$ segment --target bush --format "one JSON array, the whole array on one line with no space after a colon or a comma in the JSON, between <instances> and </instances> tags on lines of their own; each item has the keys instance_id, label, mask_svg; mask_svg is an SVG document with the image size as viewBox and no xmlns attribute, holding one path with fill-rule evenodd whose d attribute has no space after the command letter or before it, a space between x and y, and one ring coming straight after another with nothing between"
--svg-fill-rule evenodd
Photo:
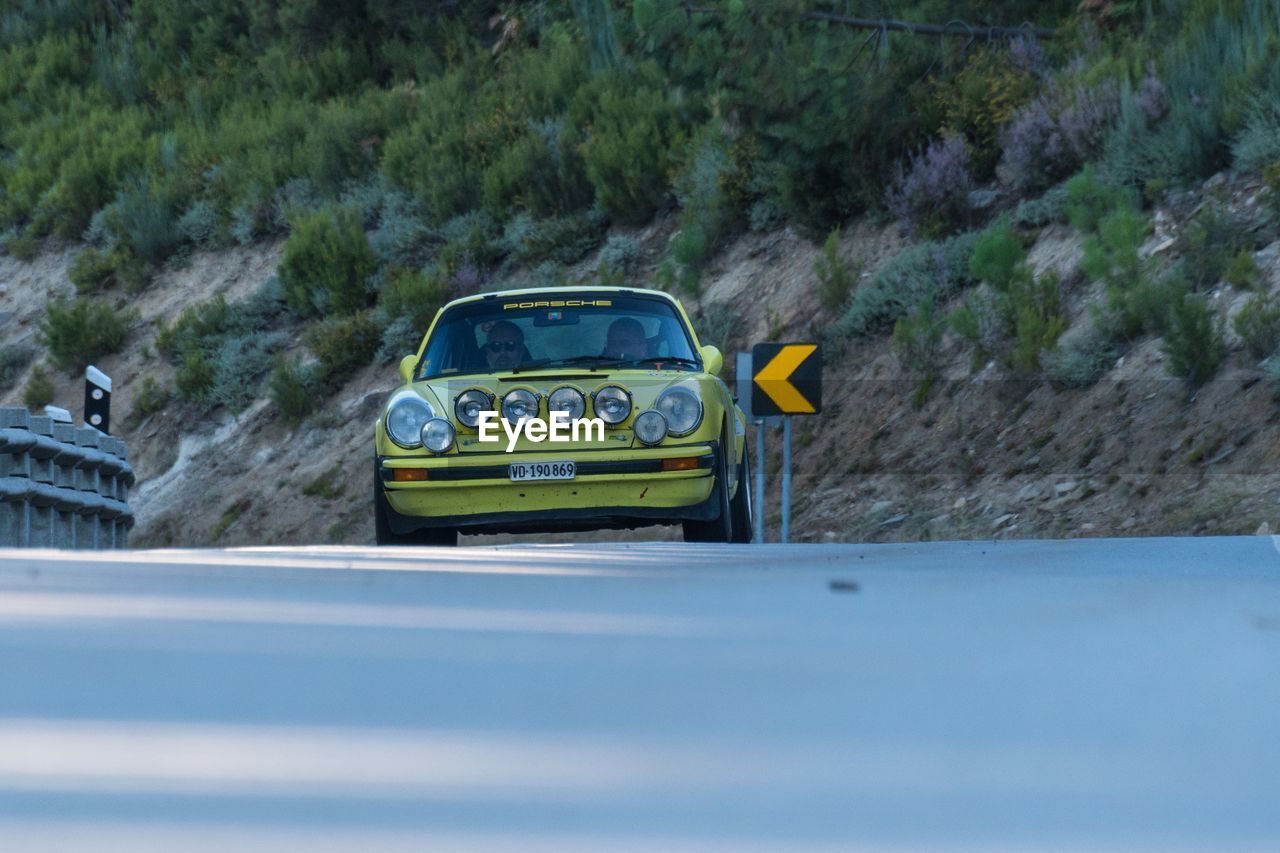
<instances>
[{"instance_id":1,"label":"bush","mask_svg":"<svg viewBox=\"0 0 1280 853\"><path fill-rule=\"evenodd\" d=\"M822 252L815 261L814 269L818 284L818 296L823 307L830 311L836 311L844 305L857 282L858 277L847 260L839 252L839 227L830 232L824 244Z\"/></svg>"},{"instance_id":2,"label":"bush","mask_svg":"<svg viewBox=\"0 0 1280 853\"><path fill-rule=\"evenodd\" d=\"M1067 326L1061 307L1058 276L1052 272L1035 278L1028 272L1015 280L1010 290L1010 302L1015 324L1014 341L1007 364L1018 375L1032 375L1041 367L1041 353L1056 348L1058 339Z\"/></svg>"},{"instance_id":3,"label":"bush","mask_svg":"<svg viewBox=\"0 0 1280 853\"><path fill-rule=\"evenodd\" d=\"M1127 193L1102 181L1091 167L1087 166L1064 184L1065 197L1064 206L1068 220L1077 230L1086 234L1096 230L1104 217L1118 208L1129 205L1131 199Z\"/></svg>"},{"instance_id":4,"label":"bush","mask_svg":"<svg viewBox=\"0 0 1280 853\"><path fill-rule=\"evenodd\" d=\"M1252 252L1246 249L1241 249L1229 263L1223 274L1223 279L1234 288L1238 290L1249 290L1254 289L1259 285L1261 277L1261 271Z\"/></svg>"},{"instance_id":5,"label":"bush","mask_svg":"<svg viewBox=\"0 0 1280 853\"><path fill-rule=\"evenodd\" d=\"M0 247L13 257L21 261L32 261L39 252L39 242L27 232L9 234L0 241Z\"/></svg>"},{"instance_id":6,"label":"bush","mask_svg":"<svg viewBox=\"0 0 1280 853\"><path fill-rule=\"evenodd\" d=\"M221 230L220 218L216 205L209 200L202 199L194 201L179 218L176 224L177 233L182 240L202 248L210 248L217 244Z\"/></svg>"},{"instance_id":7,"label":"bush","mask_svg":"<svg viewBox=\"0 0 1280 853\"><path fill-rule=\"evenodd\" d=\"M14 385L18 376L32 360L33 352L29 348L17 345L2 345L0 349L0 392L6 391Z\"/></svg>"},{"instance_id":8,"label":"bush","mask_svg":"<svg viewBox=\"0 0 1280 853\"><path fill-rule=\"evenodd\" d=\"M216 368L209 358L196 347L183 350L175 377L175 383L179 396L187 402L198 403L206 402L212 394L216 380Z\"/></svg>"},{"instance_id":9,"label":"bush","mask_svg":"<svg viewBox=\"0 0 1280 853\"><path fill-rule=\"evenodd\" d=\"M925 299L912 312L896 320L891 339L893 352L902 366L919 374L921 378L914 400L917 406L922 404L938 374L940 363L939 349L946 320L937 315L931 300Z\"/></svg>"},{"instance_id":10,"label":"bush","mask_svg":"<svg viewBox=\"0 0 1280 853\"><path fill-rule=\"evenodd\" d=\"M641 257L641 246L634 238L620 234L613 234L609 236L599 254L599 275L601 282L619 285L625 282L634 270Z\"/></svg>"},{"instance_id":11,"label":"bush","mask_svg":"<svg viewBox=\"0 0 1280 853\"><path fill-rule=\"evenodd\" d=\"M52 381L42 365L37 365L32 369L23 394L23 404L30 410L41 411L46 406L52 403L54 398L54 389Z\"/></svg>"},{"instance_id":12,"label":"bush","mask_svg":"<svg viewBox=\"0 0 1280 853\"><path fill-rule=\"evenodd\" d=\"M75 286L78 293L85 294L106 286L113 281L115 273L115 265L106 252L95 248L88 248L78 253L73 259L68 268L68 276Z\"/></svg>"},{"instance_id":13,"label":"bush","mask_svg":"<svg viewBox=\"0 0 1280 853\"><path fill-rule=\"evenodd\" d=\"M1024 228L1038 228L1053 222L1064 221L1066 216L1065 208L1066 198L1065 186L1060 185L1051 189L1038 198L1022 200L1017 206L1011 216L1011 223Z\"/></svg>"},{"instance_id":14,"label":"bush","mask_svg":"<svg viewBox=\"0 0 1280 853\"><path fill-rule=\"evenodd\" d=\"M970 275L975 279L986 282L998 291L1004 292L1008 290L1015 276L1025 263L1026 255L1022 242L1011 228L1007 218L1002 218L981 233L975 243L969 262Z\"/></svg>"},{"instance_id":15,"label":"bush","mask_svg":"<svg viewBox=\"0 0 1280 853\"><path fill-rule=\"evenodd\" d=\"M1154 280L1148 266L1140 259L1138 251L1149 229L1148 220L1134 209L1122 206L1104 217L1098 224L1098 234L1086 237L1082 268L1089 277L1104 282L1107 294L1107 313L1100 318L1100 324L1111 334L1122 339L1131 339L1146 331L1161 331L1163 306L1161 289Z\"/></svg>"},{"instance_id":16,"label":"bush","mask_svg":"<svg viewBox=\"0 0 1280 853\"><path fill-rule=\"evenodd\" d=\"M1044 93L1020 109L1000 131L1001 161L997 171L1003 181L1022 193L1035 191L1051 185L1075 171L1098 150L1105 132L1114 121L1119 105L1118 88L1109 79L1092 85L1080 84L1070 87L1054 79Z\"/></svg>"},{"instance_id":17,"label":"bush","mask_svg":"<svg viewBox=\"0 0 1280 853\"><path fill-rule=\"evenodd\" d=\"M968 296L963 304L955 309L948 319L953 330L974 347L970 368L976 370L992 358L1005 359L1012 322L1007 298L984 284Z\"/></svg>"},{"instance_id":18,"label":"bush","mask_svg":"<svg viewBox=\"0 0 1280 853\"><path fill-rule=\"evenodd\" d=\"M837 338L868 335L884 329L927 299L937 304L955 294L969 281L969 260L979 235L971 232L940 242L926 241L906 248L869 280L854 290L848 307L832 332Z\"/></svg>"},{"instance_id":19,"label":"bush","mask_svg":"<svg viewBox=\"0 0 1280 853\"><path fill-rule=\"evenodd\" d=\"M505 236L519 240L512 247L512 260L520 264L532 266L547 260L551 260L561 264L571 264L581 259L598 244L607 223L598 215L586 213L553 218L534 222L526 222L518 236L510 232Z\"/></svg>"},{"instance_id":20,"label":"bush","mask_svg":"<svg viewBox=\"0 0 1280 853\"><path fill-rule=\"evenodd\" d=\"M1046 378L1054 385L1060 388L1083 388L1095 383L1110 370L1118 355L1109 338L1096 332L1092 332L1076 336L1059 348L1044 353L1041 357L1041 362Z\"/></svg>"},{"instance_id":21,"label":"bush","mask_svg":"<svg viewBox=\"0 0 1280 853\"><path fill-rule=\"evenodd\" d=\"M153 377L147 376L143 382L138 394L129 420L135 428L144 420L152 415L162 411L169 401L170 395L168 389Z\"/></svg>"},{"instance_id":22,"label":"bush","mask_svg":"<svg viewBox=\"0 0 1280 853\"><path fill-rule=\"evenodd\" d=\"M1166 366L1169 373L1185 380L1193 387L1201 386L1216 373L1225 356L1225 344L1214 320L1213 312L1203 298L1194 294L1186 294L1182 299L1174 301L1169 311L1169 325L1163 349L1168 359Z\"/></svg>"},{"instance_id":23,"label":"bush","mask_svg":"<svg viewBox=\"0 0 1280 853\"><path fill-rule=\"evenodd\" d=\"M133 315L119 313L104 301L85 298L80 298L68 304L64 299L54 298L47 303L45 316L39 323L41 334L50 352L51 359L56 367L72 375L80 373L88 365L106 355L118 352L122 348Z\"/></svg>"},{"instance_id":24,"label":"bush","mask_svg":"<svg viewBox=\"0 0 1280 853\"><path fill-rule=\"evenodd\" d=\"M1258 295L1248 300L1232 320L1233 327L1251 357L1258 360L1266 358L1274 354L1280 346L1280 308L1270 296Z\"/></svg>"},{"instance_id":25,"label":"bush","mask_svg":"<svg viewBox=\"0 0 1280 853\"><path fill-rule=\"evenodd\" d=\"M386 283L379 293L378 310L384 326L402 318L408 322L410 328L415 329L419 338L424 334L441 306L448 300L450 288L441 271L437 268L422 270L412 270L394 267L388 274Z\"/></svg>"},{"instance_id":26,"label":"bush","mask_svg":"<svg viewBox=\"0 0 1280 853\"><path fill-rule=\"evenodd\" d=\"M318 383L312 371L297 360L279 359L271 373L269 383L271 400L287 422L294 425L299 423L314 410L318 399L314 389Z\"/></svg>"},{"instance_id":27,"label":"bush","mask_svg":"<svg viewBox=\"0 0 1280 853\"><path fill-rule=\"evenodd\" d=\"M926 237L939 236L967 219L969 212L969 193L973 189L969 168L969 155L962 137L952 135L932 142L923 151L911 154L906 165L899 165L896 178L886 194L886 203L890 212L913 232Z\"/></svg>"},{"instance_id":28,"label":"bush","mask_svg":"<svg viewBox=\"0 0 1280 853\"><path fill-rule=\"evenodd\" d=\"M667 86L651 84L648 79L620 71L609 71L598 76L580 92L575 111L580 121L589 128L589 135L580 148L584 169L595 191L596 198L611 218L623 224L644 224L666 199L668 176L672 168L671 152L679 147L684 131L675 105L669 97Z\"/></svg>"},{"instance_id":29,"label":"bush","mask_svg":"<svg viewBox=\"0 0 1280 853\"><path fill-rule=\"evenodd\" d=\"M140 180L119 191L114 200L103 213L108 231L117 241L130 249L133 255L151 264L161 263L180 244L181 236L169 202L156 188L150 180Z\"/></svg>"},{"instance_id":30,"label":"bush","mask_svg":"<svg viewBox=\"0 0 1280 853\"><path fill-rule=\"evenodd\" d=\"M225 406L233 411L241 409L253 399L262 377L270 369L273 354L286 344L288 335L276 328L284 318L284 303L278 282L273 279L251 298L231 305L220 295L209 301L187 308L172 326L161 326L156 335L156 349L178 365L175 382L180 397L186 402L208 406Z\"/></svg>"},{"instance_id":31,"label":"bush","mask_svg":"<svg viewBox=\"0 0 1280 853\"><path fill-rule=\"evenodd\" d=\"M330 318L310 328L304 337L304 342L319 362L314 374L318 385L329 391L335 391L360 368L370 363L380 344L380 332L373 320L371 311L364 310L345 317Z\"/></svg>"},{"instance_id":32,"label":"bush","mask_svg":"<svg viewBox=\"0 0 1280 853\"><path fill-rule=\"evenodd\" d=\"M962 135L974 155L973 170L978 180L986 180L991 176L1000 152L997 143L998 130L1009 124L1015 113L1035 92L1036 82L1034 75L1016 63L1011 52L1001 47L975 50L959 73L943 76L937 95L942 104L944 125Z\"/></svg>"},{"instance_id":33,"label":"bush","mask_svg":"<svg viewBox=\"0 0 1280 853\"><path fill-rule=\"evenodd\" d=\"M285 245L278 272L289 307L301 314L314 315L329 313L350 314L367 305L366 279L374 272L376 261L356 210L349 207L322 211L298 221Z\"/></svg>"},{"instance_id":34,"label":"bush","mask_svg":"<svg viewBox=\"0 0 1280 853\"><path fill-rule=\"evenodd\" d=\"M1243 254L1252 261L1250 253L1255 245L1246 220L1234 214L1222 204L1212 202L1200 208L1179 235L1176 248L1185 262L1192 287L1196 290L1214 286L1225 277L1229 267ZM1243 265L1237 274L1247 277L1250 271Z\"/></svg>"}]
</instances>

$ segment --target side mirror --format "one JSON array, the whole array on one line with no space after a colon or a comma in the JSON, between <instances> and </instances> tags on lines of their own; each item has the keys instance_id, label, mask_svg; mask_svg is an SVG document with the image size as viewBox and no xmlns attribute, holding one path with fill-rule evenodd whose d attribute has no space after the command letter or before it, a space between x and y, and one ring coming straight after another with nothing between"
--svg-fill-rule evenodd
<instances>
[{"instance_id":1,"label":"side mirror","mask_svg":"<svg viewBox=\"0 0 1280 853\"><path fill-rule=\"evenodd\" d=\"M407 383L411 381L417 362L417 357L414 353L406 356L400 361L399 368L400 375L403 381Z\"/></svg>"},{"instance_id":2,"label":"side mirror","mask_svg":"<svg viewBox=\"0 0 1280 853\"><path fill-rule=\"evenodd\" d=\"M724 360L721 352L717 347L710 345L706 345L701 347L700 351L706 372L718 377L722 369Z\"/></svg>"}]
</instances>

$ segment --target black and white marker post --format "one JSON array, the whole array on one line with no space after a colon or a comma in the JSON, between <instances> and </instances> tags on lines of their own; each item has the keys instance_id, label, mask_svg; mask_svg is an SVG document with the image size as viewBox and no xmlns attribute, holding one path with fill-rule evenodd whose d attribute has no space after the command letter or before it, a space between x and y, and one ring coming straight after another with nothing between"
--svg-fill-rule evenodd
<instances>
[{"instance_id":1,"label":"black and white marker post","mask_svg":"<svg viewBox=\"0 0 1280 853\"><path fill-rule=\"evenodd\" d=\"M86 367L85 380L84 420L86 424L95 428L105 434L110 434L110 403L112 388L112 379L93 365Z\"/></svg>"}]
</instances>

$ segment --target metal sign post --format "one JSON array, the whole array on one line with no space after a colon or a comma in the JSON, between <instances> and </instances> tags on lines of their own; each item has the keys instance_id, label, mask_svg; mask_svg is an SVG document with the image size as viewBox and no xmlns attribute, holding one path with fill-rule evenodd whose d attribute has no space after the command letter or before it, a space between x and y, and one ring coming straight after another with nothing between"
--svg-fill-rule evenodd
<instances>
[{"instance_id":1,"label":"metal sign post","mask_svg":"<svg viewBox=\"0 0 1280 853\"><path fill-rule=\"evenodd\" d=\"M765 419L759 418L754 421L756 428L757 459L755 474L755 500L754 505L756 509L753 521L753 543L759 544L764 542L765 469Z\"/></svg>"},{"instance_id":2,"label":"metal sign post","mask_svg":"<svg viewBox=\"0 0 1280 853\"><path fill-rule=\"evenodd\" d=\"M790 532L792 423L791 414L816 414L821 411L821 386L822 354L818 343L792 343L762 343L754 346L750 358L752 370L751 409L755 416L782 416L783 434L783 449L780 541L787 544ZM758 440L759 477L763 477L763 438ZM759 479L758 506L763 513L763 481Z\"/></svg>"}]
</instances>

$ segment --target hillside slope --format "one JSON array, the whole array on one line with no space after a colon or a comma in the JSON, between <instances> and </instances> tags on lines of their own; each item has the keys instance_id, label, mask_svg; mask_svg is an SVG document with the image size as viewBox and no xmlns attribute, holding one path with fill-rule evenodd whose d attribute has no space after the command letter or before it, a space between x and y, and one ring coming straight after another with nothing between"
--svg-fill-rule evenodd
<instances>
[{"instance_id":1,"label":"hillside slope","mask_svg":"<svg viewBox=\"0 0 1280 853\"><path fill-rule=\"evenodd\" d=\"M1141 339L1088 389L1057 389L1042 381L1010 379L995 363L972 368L964 342L948 331L942 342L942 378L917 409L917 377L903 368L884 334L853 340L844 350L828 345L824 413L796 422L794 537L800 540L850 541L1180 533L1237 533L1280 528L1280 426L1273 386L1236 338L1222 372L1198 390L1167 375L1159 337ZM219 294L236 301L259 289L274 274L279 245L201 253L167 271L130 305L138 312L128 353L107 357L99 365L116 379L116 432L127 440L141 480L132 498L139 521L132 540L139 545L226 545L372 541L370 428L385 394L398 384L393 363L366 367L330 395L321 410L294 427L262 396L239 412L201 413L176 403L142 418L135 411L145 378L172 383L173 366L154 354L156 328L176 320L184 306ZM701 325L728 326L731 350L764 340L821 336L835 318L815 296L814 265L821 248L785 229L735 239L708 265L700 298L683 297ZM0 260L0 312L11 313L4 340L34 343L46 293L69 289L64 272L73 247L51 245L32 263ZM1065 283L1071 327L1064 337L1087 332L1100 287L1079 271L1082 237L1065 223L1043 228L1027 253L1035 270L1057 269ZM862 264L864 283L907 245L896 226L857 221L844 229L839 254ZM661 221L631 234L644 249L640 264L654 267L672 233L671 222ZM1231 204L1266 228L1257 182L1231 177ZM1261 275L1258 292L1280 295L1280 240L1255 252ZM1251 297L1221 283L1210 294L1216 315L1226 321ZM1162 228L1144 246L1144 254L1168 253L1179 220L1157 209ZM776 524L779 432L769 432L770 529ZM56 400L78 410L80 380L58 375ZM593 280L596 256L572 269L574 278ZM27 377L23 374L0 402L17 403ZM672 536L660 527L630 536ZM520 273L490 287L521 284Z\"/></svg>"}]
</instances>

